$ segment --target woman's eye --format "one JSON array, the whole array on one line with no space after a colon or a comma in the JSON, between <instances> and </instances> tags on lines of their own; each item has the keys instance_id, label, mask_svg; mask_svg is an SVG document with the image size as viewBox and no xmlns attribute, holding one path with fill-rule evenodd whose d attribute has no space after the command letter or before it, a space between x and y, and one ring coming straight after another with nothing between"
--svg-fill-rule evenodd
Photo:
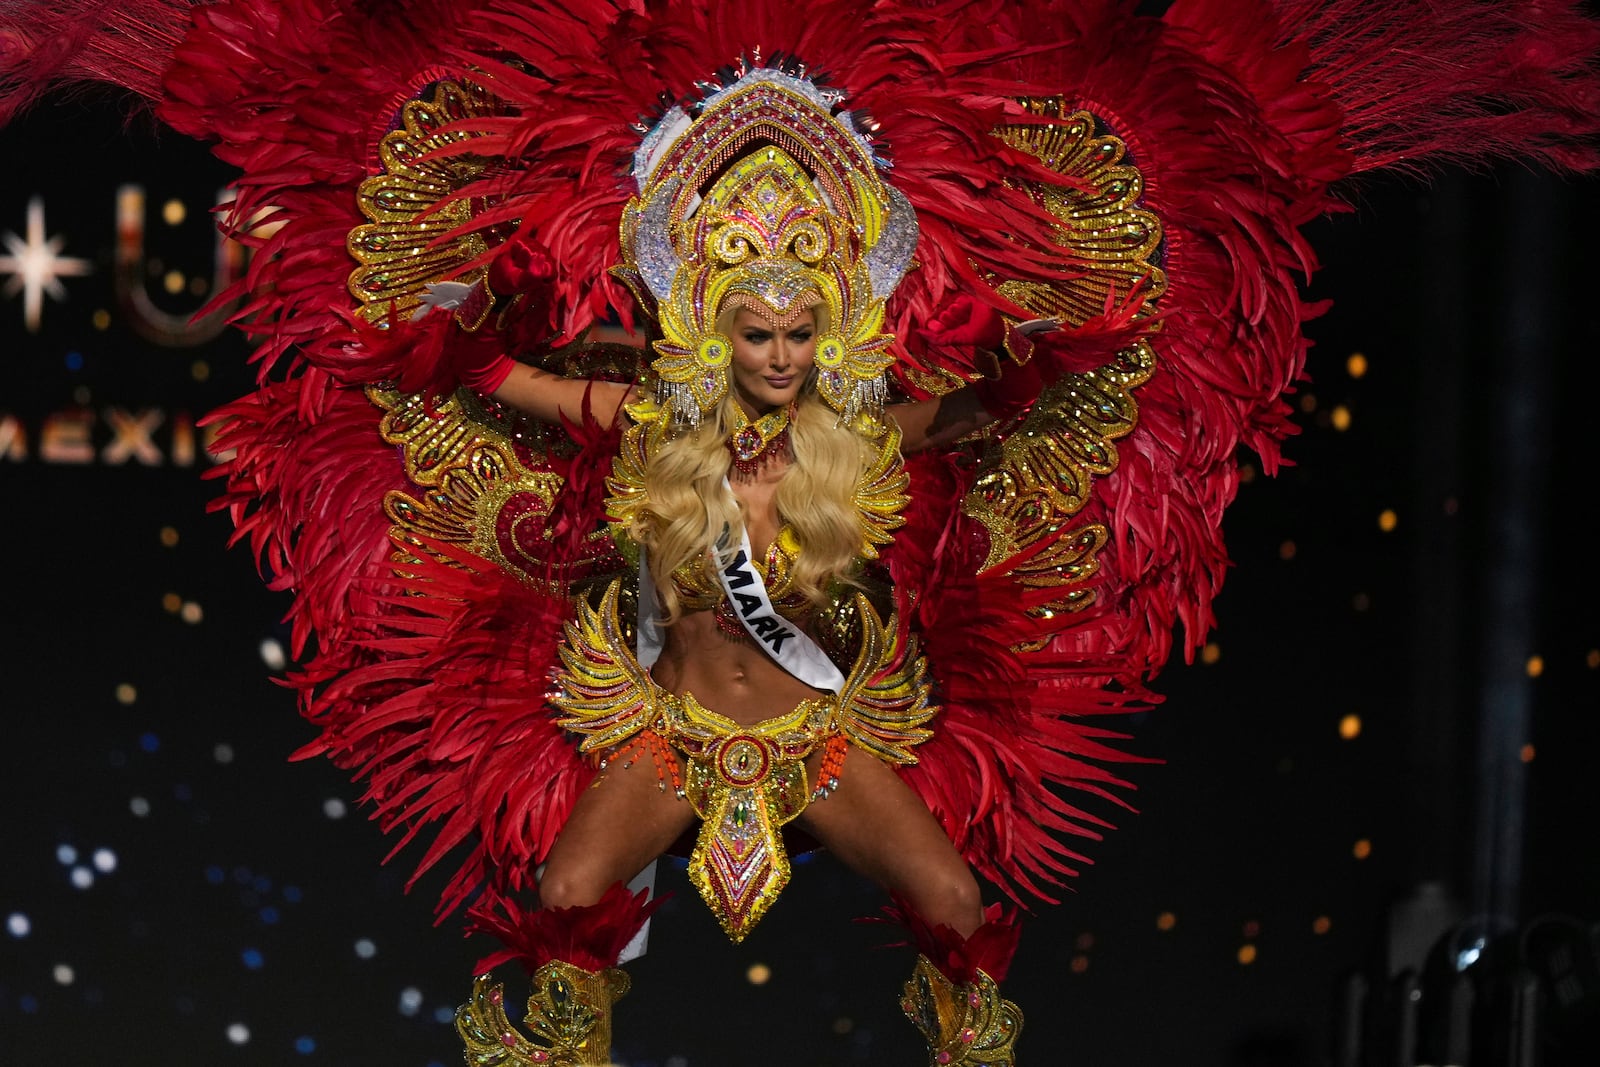
<instances>
[{"instance_id":1,"label":"woman's eye","mask_svg":"<svg viewBox=\"0 0 1600 1067\"><path fill-rule=\"evenodd\" d=\"M760 344L770 340L770 335L765 333L751 332L745 333L745 339L748 343L755 344Z\"/></svg>"}]
</instances>

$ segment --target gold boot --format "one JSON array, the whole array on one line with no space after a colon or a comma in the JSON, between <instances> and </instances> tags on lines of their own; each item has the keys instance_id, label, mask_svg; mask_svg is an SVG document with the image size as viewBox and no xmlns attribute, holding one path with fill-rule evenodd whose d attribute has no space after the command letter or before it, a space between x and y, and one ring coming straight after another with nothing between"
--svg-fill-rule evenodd
<instances>
[{"instance_id":1,"label":"gold boot","mask_svg":"<svg viewBox=\"0 0 1600 1067\"><path fill-rule=\"evenodd\" d=\"M542 965L532 976L533 989L524 1023L532 1033L531 1042L511 1026L503 1008L503 988L486 974L475 979L471 1000L456 1011L456 1027L464 1042L468 1067L603 1067L611 1062L611 1007L631 988L628 974L614 967L593 973L559 960Z\"/></svg>"},{"instance_id":2,"label":"gold boot","mask_svg":"<svg viewBox=\"0 0 1600 1067\"><path fill-rule=\"evenodd\" d=\"M905 985L901 1009L922 1033L929 1046L929 1067L959 1067L963 1065L985 1065L989 1067L1015 1067L1014 1046L1023 1024L1022 1014L1015 1004L1002 998L995 981L982 971L976 971L973 981L956 986L925 957L920 955L912 975Z\"/></svg>"}]
</instances>

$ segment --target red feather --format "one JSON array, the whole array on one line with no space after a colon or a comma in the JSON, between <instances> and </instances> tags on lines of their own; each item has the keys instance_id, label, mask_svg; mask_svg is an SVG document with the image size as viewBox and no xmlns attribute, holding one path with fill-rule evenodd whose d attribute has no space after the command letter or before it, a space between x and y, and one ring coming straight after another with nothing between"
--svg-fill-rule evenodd
<instances>
[{"instance_id":1,"label":"red feather","mask_svg":"<svg viewBox=\"0 0 1600 1067\"><path fill-rule=\"evenodd\" d=\"M506 947L476 962L476 973L486 973L506 961L517 960L530 975L546 963L558 960L592 972L615 966L622 951L666 898L658 898L647 903L648 891L630 894L623 882L612 885L595 905L525 910L510 900L500 901L496 907L477 905L469 910L468 934L482 932L494 935Z\"/></svg>"},{"instance_id":2,"label":"red feather","mask_svg":"<svg viewBox=\"0 0 1600 1067\"><path fill-rule=\"evenodd\" d=\"M980 970L997 983L1005 981L1020 938L1020 928L1015 910L1008 912L999 905L990 905L984 912L984 922L969 937L963 937L948 925L931 923L915 911L904 898L895 895L892 905L882 909L886 920L903 926L911 935L914 947L935 966L946 979L958 985L974 983Z\"/></svg>"}]
</instances>

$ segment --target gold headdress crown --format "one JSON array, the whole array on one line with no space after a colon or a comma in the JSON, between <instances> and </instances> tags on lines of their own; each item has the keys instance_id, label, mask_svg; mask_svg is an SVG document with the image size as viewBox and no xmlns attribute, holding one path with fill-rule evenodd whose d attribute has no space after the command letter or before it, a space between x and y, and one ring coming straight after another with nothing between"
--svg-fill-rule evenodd
<instances>
[{"instance_id":1,"label":"gold headdress crown","mask_svg":"<svg viewBox=\"0 0 1600 1067\"><path fill-rule=\"evenodd\" d=\"M728 306L750 306L782 329L810 308L818 308L817 389L846 420L883 403L890 336L882 333L884 302L909 266L919 231L910 202L879 178L880 161L848 112L836 112L844 95L777 69L756 67L706 97L693 115L673 107L647 135L635 156L634 176L639 191L624 211L621 233L623 264L616 270L642 300L655 306L663 337L655 343L659 398L677 421L695 424L728 395L732 340L717 330L716 318Z\"/></svg>"}]
</instances>

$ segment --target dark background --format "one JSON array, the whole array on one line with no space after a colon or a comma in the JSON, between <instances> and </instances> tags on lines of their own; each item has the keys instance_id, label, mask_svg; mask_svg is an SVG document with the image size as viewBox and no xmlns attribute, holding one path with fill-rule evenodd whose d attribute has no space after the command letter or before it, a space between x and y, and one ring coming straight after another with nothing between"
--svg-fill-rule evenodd
<instances>
[{"instance_id":1,"label":"dark background","mask_svg":"<svg viewBox=\"0 0 1600 1067\"><path fill-rule=\"evenodd\" d=\"M1524 827L1526 865L1495 861L1520 889L1510 922L1553 913L1600 919L1592 754L1600 741L1600 634L1594 516L1596 187L1507 172L1362 187L1355 212L1315 227L1326 266L1310 291L1339 305L1309 328L1316 340L1290 469L1269 480L1243 455L1246 481L1225 525L1236 568L1220 601L1214 643L1193 667L1175 663L1159 682L1167 704L1128 723L1132 750L1167 762L1130 768L1138 814L1101 809L1118 823L1064 902L1031 920L1007 991L1027 1013L1022 1062L1097 1067L1332 1063L1335 991L1352 969L1384 971L1387 906L1421 879L1441 879L1470 915L1482 774L1475 761L1487 683L1510 676L1531 713L1511 743L1528 788ZM453 1065L461 1057L449 1016L467 991L475 952L452 923L431 926L438 878L402 895L415 851L383 867L387 844L353 804L358 790L326 764L286 762L313 734L272 678L287 598L263 591L246 549L227 550L228 521L207 511L206 460L175 464L172 427L249 389L243 344L231 334L193 348L145 341L112 280L116 187L130 181L146 188L145 289L164 310L188 313L203 300L187 287L212 273L207 209L228 177L202 149L102 100L46 106L0 137L0 233L24 237L28 200L43 198L47 234L95 267L45 303L39 331L25 329L21 294L0 302L0 471L4 849L0 856L0 1063ZM662 877L671 891L617 1018L617 1058L631 1067L776 1067L923 1062L919 1041L896 1007L911 958L887 929L850 922L879 908L877 893L822 856L801 866L783 901L741 948L728 945L676 866ZM108 462L110 408L159 413L157 464ZM50 462L41 449L46 423L82 408L94 422L90 462ZM1513 610L1492 580L1510 561ZM169 198L186 208L178 226L162 220Z\"/></svg>"}]
</instances>

